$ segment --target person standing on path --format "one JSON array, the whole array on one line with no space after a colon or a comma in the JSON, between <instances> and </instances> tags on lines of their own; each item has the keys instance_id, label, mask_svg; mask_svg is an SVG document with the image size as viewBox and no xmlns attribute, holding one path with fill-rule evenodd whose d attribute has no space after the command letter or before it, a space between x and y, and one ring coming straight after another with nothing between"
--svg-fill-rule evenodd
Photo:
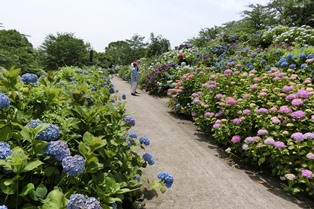
<instances>
[{"instance_id":1,"label":"person standing on path","mask_svg":"<svg viewBox=\"0 0 314 209\"><path fill-rule=\"evenodd\" d=\"M138 65L137 62L133 62L133 66L131 72L131 94L132 96L136 96L136 92L137 94L136 90L138 83L139 78L139 74L137 69Z\"/></svg>"}]
</instances>

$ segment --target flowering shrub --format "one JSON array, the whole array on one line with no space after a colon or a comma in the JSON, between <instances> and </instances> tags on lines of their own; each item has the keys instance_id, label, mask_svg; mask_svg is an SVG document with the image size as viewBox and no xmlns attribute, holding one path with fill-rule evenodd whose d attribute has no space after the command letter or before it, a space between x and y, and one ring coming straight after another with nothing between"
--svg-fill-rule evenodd
<instances>
[{"instance_id":1,"label":"flowering shrub","mask_svg":"<svg viewBox=\"0 0 314 209\"><path fill-rule=\"evenodd\" d=\"M140 155L133 151L137 144L133 139L128 145L127 140L137 138L136 134L126 134L135 123L134 118L126 115L124 106L120 101L120 97L103 70L93 69L62 68L57 72L50 72L38 79L37 85L29 85L19 79L20 70L11 69L9 70L1 69L0 74L2 78L0 82L1 90L6 93L0 94L0 118L1 122L0 165L2 172L0 179L1 197L5 206L0 207L5 208L102 208L116 208L134 204L140 200L143 193L148 189L165 191L165 183L158 179L152 182L137 179L142 175L142 168L155 163L152 155L148 155L143 159ZM144 140L143 144L147 144L150 140ZM113 93L108 92L110 88L114 89Z\"/></svg>"}]
</instances>

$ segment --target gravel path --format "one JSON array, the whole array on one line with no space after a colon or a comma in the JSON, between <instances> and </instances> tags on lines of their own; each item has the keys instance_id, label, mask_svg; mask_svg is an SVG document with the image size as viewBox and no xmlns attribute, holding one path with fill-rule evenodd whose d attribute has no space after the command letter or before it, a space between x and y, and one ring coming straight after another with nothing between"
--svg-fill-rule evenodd
<instances>
[{"instance_id":1,"label":"gravel path","mask_svg":"<svg viewBox=\"0 0 314 209\"><path fill-rule=\"evenodd\" d=\"M126 104L126 109L129 114L135 118L137 124L131 129L141 136L148 136L151 140L151 145L147 147L146 151L151 152L155 159L155 165L146 167L143 174L151 179L156 179L157 172L166 171L173 175L175 180L173 186L164 193L150 200L146 200L146 209L232 209L236 208L243 209L279 209L314 208L313 202L305 200L299 200L286 194L278 184L259 175L247 169L239 168L234 163L230 163L227 158L223 156L222 151L201 134L198 134L197 129L192 122L179 117L171 113L170 109L166 105L167 99L156 98L143 92L138 96L130 96L130 85L126 82L115 76L112 81L121 94L124 93L127 95Z\"/></svg>"}]
</instances>

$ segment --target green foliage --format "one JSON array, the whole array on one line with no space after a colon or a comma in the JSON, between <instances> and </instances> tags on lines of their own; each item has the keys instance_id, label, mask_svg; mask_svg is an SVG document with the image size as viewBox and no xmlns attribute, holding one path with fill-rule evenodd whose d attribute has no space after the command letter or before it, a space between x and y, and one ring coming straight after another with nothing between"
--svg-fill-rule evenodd
<instances>
[{"instance_id":1,"label":"green foliage","mask_svg":"<svg viewBox=\"0 0 314 209\"><path fill-rule=\"evenodd\" d=\"M41 52L43 57L42 64L46 70L55 70L59 67L68 66L76 66L81 67L88 64L89 52L89 45L85 43L82 39L77 38L71 33L58 33L55 35L51 34L46 37L43 43L40 48L40 54Z\"/></svg>"},{"instance_id":2,"label":"green foliage","mask_svg":"<svg viewBox=\"0 0 314 209\"><path fill-rule=\"evenodd\" d=\"M1 31L0 29L0 66L1 66L5 68L10 68L13 66L17 68L21 68L23 73L24 72L33 72L35 57L32 44L28 41L27 37L16 30L6 30L2 29Z\"/></svg>"},{"instance_id":3,"label":"green foliage","mask_svg":"<svg viewBox=\"0 0 314 209\"><path fill-rule=\"evenodd\" d=\"M164 183L157 180L151 188L149 180L136 180L137 176L141 176L146 163L136 152L137 143L133 141L128 144L127 132L131 127L122 120L126 115L124 107L116 93L109 94L110 80L105 71L96 68L80 69L69 67L65 67L56 72L50 72L39 80L38 84L24 84L19 77L20 70L12 68L8 70L2 69L0 74L1 78L0 87L2 92L10 98L11 102L9 108L0 108L0 131L1 141L9 144L12 153L0 160L1 173L0 178L0 186L2 203L10 208L65 208L69 199L72 194L82 194L88 197L95 197L101 204L103 208L110 208L111 203L115 202L119 205L127 204L131 205L139 200L142 194L148 189L164 191ZM79 155L83 157L85 164L83 172L75 175L70 175L64 171L63 161L47 154L50 142L39 140L38 136L50 127L50 124L56 125L60 131L58 141L67 144L71 156ZM39 119L43 123L34 128L27 126L30 120Z\"/></svg>"},{"instance_id":4,"label":"green foliage","mask_svg":"<svg viewBox=\"0 0 314 209\"><path fill-rule=\"evenodd\" d=\"M146 56L149 57L156 57L164 53L165 52L169 51L171 46L169 40L168 40L164 38L160 35L156 37L155 37L154 33L151 33L150 38L150 42L147 48L147 52Z\"/></svg>"},{"instance_id":5,"label":"green foliage","mask_svg":"<svg viewBox=\"0 0 314 209\"><path fill-rule=\"evenodd\" d=\"M117 65L129 65L132 61L133 63L132 50L129 44L125 41L117 41L115 42L111 42L105 49L105 56L110 58L112 60L112 64Z\"/></svg>"}]
</instances>

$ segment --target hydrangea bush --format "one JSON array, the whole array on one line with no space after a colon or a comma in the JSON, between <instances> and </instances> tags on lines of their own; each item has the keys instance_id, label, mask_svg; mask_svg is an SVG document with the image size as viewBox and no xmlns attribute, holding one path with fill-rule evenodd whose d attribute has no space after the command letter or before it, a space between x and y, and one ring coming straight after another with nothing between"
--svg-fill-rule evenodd
<instances>
[{"instance_id":1,"label":"hydrangea bush","mask_svg":"<svg viewBox=\"0 0 314 209\"><path fill-rule=\"evenodd\" d=\"M135 133L128 135L130 128L135 125L135 119L125 113L124 105L121 101L121 97L110 81L108 75L101 69L94 68L84 69L78 69L71 67L61 68L58 72L49 72L37 80L37 85L30 85L25 79L29 77L24 74L20 80L20 70L14 69L7 70L1 69L0 93L0 118L1 124L0 133L1 137L0 148L0 164L2 172L0 179L1 198L4 204L3 208L40 208L44 209L59 208L93 208L98 209L127 208L142 200L142 196L146 190L151 190L165 192L166 183L158 179L151 181L145 179L139 180L142 173L142 169L155 163L152 156L143 159L135 150L134 146L141 145L134 140L129 144L125 141L138 137ZM144 144L150 143L148 137ZM114 89L112 94L109 89Z\"/></svg>"}]
</instances>

